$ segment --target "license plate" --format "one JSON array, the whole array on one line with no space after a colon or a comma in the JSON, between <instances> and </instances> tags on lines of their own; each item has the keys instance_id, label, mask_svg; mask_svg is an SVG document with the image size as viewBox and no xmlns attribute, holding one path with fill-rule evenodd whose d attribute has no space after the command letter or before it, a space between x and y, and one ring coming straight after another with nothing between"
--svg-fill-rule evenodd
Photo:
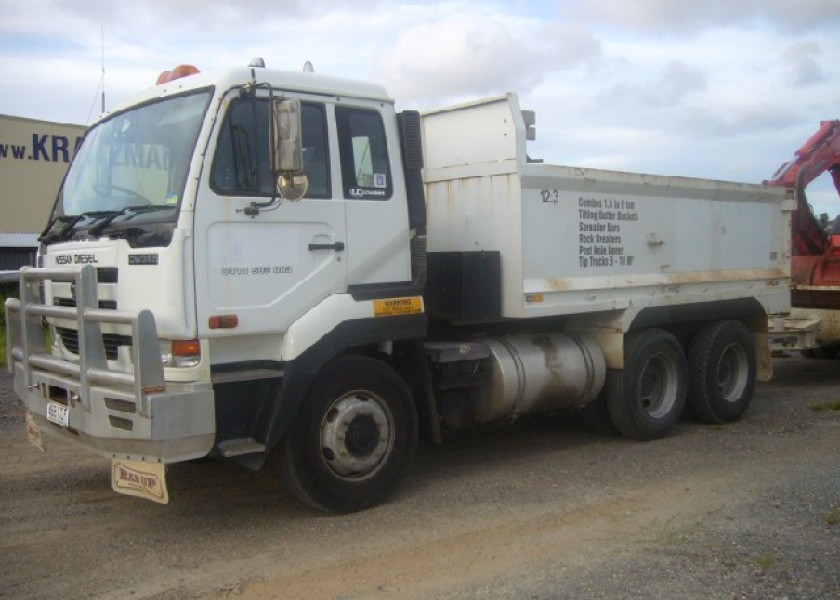
<instances>
[{"instance_id":1,"label":"license plate","mask_svg":"<svg viewBox=\"0 0 840 600\"><path fill-rule=\"evenodd\" d=\"M47 407L46 416L47 420L63 427L69 427L69 410L67 406L53 402L48 402Z\"/></svg>"}]
</instances>

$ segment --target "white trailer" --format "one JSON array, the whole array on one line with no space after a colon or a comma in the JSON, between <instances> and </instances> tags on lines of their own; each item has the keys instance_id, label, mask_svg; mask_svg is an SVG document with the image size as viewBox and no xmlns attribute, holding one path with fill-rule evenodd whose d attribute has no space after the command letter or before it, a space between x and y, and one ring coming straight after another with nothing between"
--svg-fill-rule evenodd
<instances>
[{"instance_id":1,"label":"white trailer","mask_svg":"<svg viewBox=\"0 0 840 600\"><path fill-rule=\"evenodd\" d=\"M751 400L756 377L770 377L767 320L789 311L790 198L776 187L555 166L532 161L525 147L534 134L534 118L512 94L428 113L396 112L381 86L254 66L221 74L163 78L160 84L103 117L88 135L73 164L41 244L40 267L21 271L21 299L6 302L10 369L29 412L29 435L40 445L49 434L72 439L111 459L113 489L166 502L165 465L210 455L258 468L267 462L282 471L301 500L332 511L356 510L381 502L396 488L421 436L440 442L448 429L511 419L521 414L595 408L626 436L646 441L666 434L687 407L702 420L720 423L740 418ZM50 325L50 345L43 335L42 318Z\"/></svg>"}]
</instances>

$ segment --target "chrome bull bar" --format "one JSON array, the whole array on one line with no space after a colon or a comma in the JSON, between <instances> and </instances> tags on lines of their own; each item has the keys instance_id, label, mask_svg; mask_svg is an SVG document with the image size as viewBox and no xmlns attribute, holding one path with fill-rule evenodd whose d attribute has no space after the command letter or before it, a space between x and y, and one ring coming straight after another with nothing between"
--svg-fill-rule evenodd
<instances>
[{"instance_id":1,"label":"chrome bull bar","mask_svg":"<svg viewBox=\"0 0 840 600\"><path fill-rule=\"evenodd\" d=\"M78 267L50 268L21 267L19 278L21 299L7 299L5 306L7 329L7 360L9 372L13 372L15 363L20 362L25 372L25 385L30 388L34 387L32 371L38 369L78 379L82 405L90 411L90 386L108 386L132 390L140 414L149 418L150 412L146 395L165 392L164 374L154 316L148 309L135 312L100 309L98 299L98 281L96 269L91 264ZM79 353L78 362L48 354L43 326L43 317L74 321L78 329ZM102 324L130 325L132 342L131 348L132 366L128 372L110 368L102 333ZM76 307L63 307L47 305L41 294L42 283L47 282L70 282L74 286Z\"/></svg>"}]
</instances>

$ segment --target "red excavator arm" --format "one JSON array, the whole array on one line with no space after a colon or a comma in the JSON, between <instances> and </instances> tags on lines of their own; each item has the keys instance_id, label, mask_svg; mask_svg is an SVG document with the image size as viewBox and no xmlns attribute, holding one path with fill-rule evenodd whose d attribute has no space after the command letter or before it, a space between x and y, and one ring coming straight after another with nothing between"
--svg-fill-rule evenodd
<instances>
[{"instance_id":1,"label":"red excavator arm","mask_svg":"<svg viewBox=\"0 0 840 600\"><path fill-rule=\"evenodd\" d=\"M797 210L793 217L792 231L794 250L794 255L821 255L829 248L829 240L809 209L805 193L805 189L809 183L827 171L831 173L835 187L840 195L840 120L822 122L817 132L810 137L800 149L796 151L794 159L782 165L768 182L773 185L794 189L797 202Z\"/></svg>"},{"instance_id":2,"label":"red excavator arm","mask_svg":"<svg viewBox=\"0 0 840 600\"><path fill-rule=\"evenodd\" d=\"M808 206L805 189L809 183L825 172L830 172L835 187L840 195L840 120L821 122L821 126L795 154L795 159L782 165L767 183L793 189L798 206L792 218L793 257L791 263L792 305L800 307L840 309L840 229L833 229L830 235L825 233ZM840 217L834 226L840 225Z\"/></svg>"}]
</instances>

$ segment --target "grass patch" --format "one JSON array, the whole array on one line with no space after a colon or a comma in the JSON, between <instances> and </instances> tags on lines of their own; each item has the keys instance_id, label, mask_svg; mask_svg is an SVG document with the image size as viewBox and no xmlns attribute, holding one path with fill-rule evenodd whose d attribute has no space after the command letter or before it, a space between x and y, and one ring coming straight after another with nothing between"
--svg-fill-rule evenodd
<instances>
[{"instance_id":1,"label":"grass patch","mask_svg":"<svg viewBox=\"0 0 840 600\"><path fill-rule=\"evenodd\" d=\"M730 569L735 569L741 564L741 560L735 555L730 553L726 553L719 559L722 565Z\"/></svg>"},{"instance_id":2,"label":"grass patch","mask_svg":"<svg viewBox=\"0 0 840 600\"><path fill-rule=\"evenodd\" d=\"M6 362L6 347L5 302L6 298L11 297L18 297L17 290L17 283L0 283L0 366L5 366Z\"/></svg>"},{"instance_id":3,"label":"grass patch","mask_svg":"<svg viewBox=\"0 0 840 600\"><path fill-rule=\"evenodd\" d=\"M832 411L840 411L840 400L836 401L829 401L817 404L810 405L809 408L810 410L815 412Z\"/></svg>"},{"instance_id":4,"label":"grass patch","mask_svg":"<svg viewBox=\"0 0 840 600\"><path fill-rule=\"evenodd\" d=\"M670 546L680 544L686 541L687 537L685 533L676 531L671 529L666 529L656 533L655 537L658 542L663 545Z\"/></svg>"},{"instance_id":5,"label":"grass patch","mask_svg":"<svg viewBox=\"0 0 840 600\"><path fill-rule=\"evenodd\" d=\"M657 522L652 524L646 528L648 532L656 542L664 546L675 546L685 544L692 540L696 532L702 525L700 521L689 523L681 523L677 522L676 517L671 517L661 522Z\"/></svg>"},{"instance_id":6,"label":"grass patch","mask_svg":"<svg viewBox=\"0 0 840 600\"><path fill-rule=\"evenodd\" d=\"M765 569L773 565L777 561L777 557L775 555L768 553L759 556L754 559L755 565L762 569Z\"/></svg>"},{"instance_id":7,"label":"grass patch","mask_svg":"<svg viewBox=\"0 0 840 600\"><path fill-rule=\"evenodd\" d=\"M837 508L826 515L825 519L826 525L832 526L840 524L840 508Z\"/></svg>"}]
</instances>

